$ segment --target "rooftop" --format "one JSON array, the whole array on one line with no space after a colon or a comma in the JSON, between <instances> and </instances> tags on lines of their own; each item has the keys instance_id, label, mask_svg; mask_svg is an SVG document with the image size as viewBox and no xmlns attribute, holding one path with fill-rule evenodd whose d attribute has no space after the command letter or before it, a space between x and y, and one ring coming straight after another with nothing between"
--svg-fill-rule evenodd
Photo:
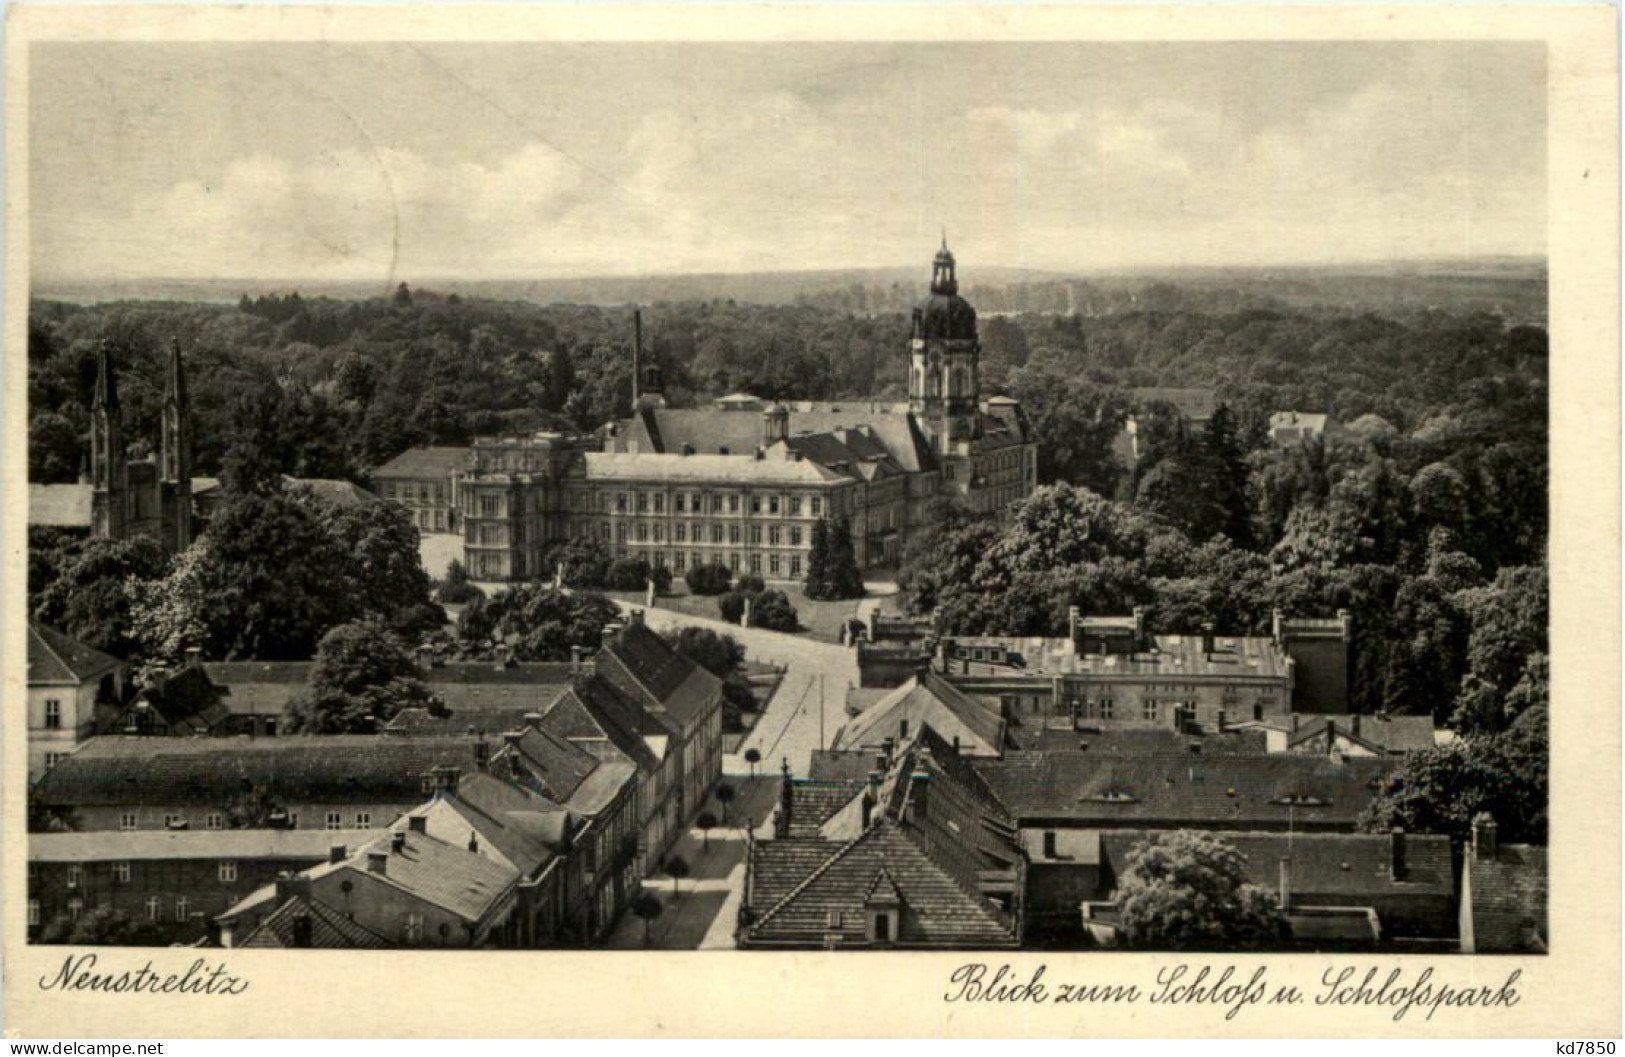
<instances>
[{"instance_id":1,"label":"rooftop","mask_svg":"<svg viewBox=\"0 0 1625 1057\"><path fill-rule=\"evenodd\" d=\"M352 850L379 837L377 830L293 830L257 828L214 830L160 830L59 832L30 834L27 843L30 862L81 862L202 859L245 860L285 860L308 863L326 859L336 845Z\"/></svg>"},{"instance_id":2,"label":"rooftop","mask_svg":"<svg viewBox=\"0 0 1625 1057\"><path fill-rule=\"evenodd\" d=\"M46 625L30 620L28 624L28 681L29 685L64 684L78 685L95 680L119 667L122 662Z\"/></svg>"},{"instance_id":3,"label":"rooftop","mask_svg":"<svg viewBox=\"0 0 1625 1057\"><path fill-rule=\"evenodd\" d=\"M399 478L447 478L468 466L472 448L447 446L414 447L395 457L373 471L374 479Z\"/></svg>"}]
</instances>

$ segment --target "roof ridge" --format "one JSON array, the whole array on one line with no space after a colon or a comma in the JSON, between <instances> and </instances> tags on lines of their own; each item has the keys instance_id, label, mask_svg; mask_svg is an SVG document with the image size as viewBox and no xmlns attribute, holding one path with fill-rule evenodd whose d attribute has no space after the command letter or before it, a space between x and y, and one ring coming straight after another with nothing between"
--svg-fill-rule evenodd
<instances>
[{"instance_id":1,"label":"roof ridge","mask_svg":"<svg viewBox=\"0 0 1625 1057\"><path fill-rule=\"evenodd\" d=\"M787 893L753 924L758 925L764 924L826 872L861 842L877 831L879 827L871 826L839 848L805 878ZM793 841L799 838L779 838Z\"/></svg>"}]
</instances>

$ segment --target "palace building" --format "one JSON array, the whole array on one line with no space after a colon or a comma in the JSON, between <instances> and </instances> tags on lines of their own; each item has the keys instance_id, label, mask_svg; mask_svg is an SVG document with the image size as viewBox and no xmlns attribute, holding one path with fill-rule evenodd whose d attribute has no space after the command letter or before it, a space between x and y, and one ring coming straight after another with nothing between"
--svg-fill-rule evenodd
<instances>
[{"instance_id":1,"label":"palace building","mask_svg":"<svg viewBox=\"0 0 1625 1057\"><path fill-rule=\"evenodd\" d=\"M733 393L702 409L666 407L660 370L636 354L633 414L591 439L552 433L478 439L444 482L411 482L408 494L455 497L446 523L460 525L467 570L477 580L497 582L544 578L547 543L561 539L591 539L679 574L695 565L716 563L771 579L799 579L805 574L815 523L824 518L847 520L863 568L896 565L908 540L930 526L934 499L946 496L977 512L997 512L1036 488L1036 446L1018 402L1005 397L981 398L976 310L959 295L955 261L945 244L934 259L930 295L912 313L908 401L780 401Z\"/></svg>"}]
</instances>

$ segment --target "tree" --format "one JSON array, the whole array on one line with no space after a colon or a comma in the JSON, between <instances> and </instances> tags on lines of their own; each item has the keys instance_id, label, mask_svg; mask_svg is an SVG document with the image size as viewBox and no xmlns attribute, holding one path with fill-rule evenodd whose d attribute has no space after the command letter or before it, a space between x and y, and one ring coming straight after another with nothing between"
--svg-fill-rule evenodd
<instances>
[{"instance_id":1,"label":"tree","mask_svg":"<svg viewBox=\"0 0 1625 1057\"><path fill-rule=\"evenodd\" d=\"M346 568L348 587L362 613L386 619L430 602L430 582L420 557L420 533L408 511L392 503L363 503L350 506L329 504L310 494L308 501L333 544L347 555Z\"/></svg>"},{"instance_id":2,"label":"tree","mask_svg":"<svg viewBox=\"0 0 1625 1057\"><path fill-rule=\"evenodd\" d=\"M33 483L69 483L76 480L86 449L79 429L65 416L54 412L46 412L34 416L28 427L29 455L28 479Z\"/></svg>"},{"instance_id":3,"label":"tree","mask_svg":"<svg viewBox=\"0 0 1625 1057\"><path fill-rule=\"evenodd\" d=\"M679 855L674 854L667 857L663 866L664 872L673 879L673 900L676 901L680 896L680 881L690 875L690 867L687 861Z\"/></svg>"},{"instance_id":4,"label":"tree","mask_svg":"<svg viewBox=\"0 0 1625 1057\"><path fill-rule=\"evenodd\" d=\"M652 923L663 913L663 906L657 896L649 892L641 892L632 902L630 908L634 915L641 919L645 924L644 945L649 946L652 942Z\"/></svg>"},{"instance_id":5,"label":"tree","mask_svg":"<svg viewBox=\"0 0 1625 1057\"><path fill-rule=\"evenodd\" d=\"M1513 699L1513 690L1528 679L1532 657L1540 656L1542 664L1548 651L1549 603L1548 575L1544 566L1503 567L1489 586L1461 592L1457 599L1466 614L1471 629L1467 640L1467 669L1456 705L1454 724L1463 731L1495 731L1503 728L1516 717L1511 708L1524 698Z\"/></svg>"},{"instance_id":6,"label":"tree","mask_svg":"<svg viewBox=\"0 0 1625 1057\"><path fill-rule=\"evenodd\" d=\"M733 578L728 568L720 563L691 566L685 575L685 580L691 592L697 595L719 595L729 590Z\"/></svg>"},{"instance_id":7,"label":"tree","mask_svg":"<svg viewBox=\"0 0 1625 1057\"><path fill-rule=\"evenodd\" d=\"M816 552L819 545L819 533L816 526L813 540L814 554L810 556L810 566L806 589L807 597L818 599L847 599L864 597L863 577L857 563L849 524L844 518L832 522L824 533L824 548L821 555ZM818 570L819 577L814 579L812 569Z\"/></svg>"},{"instance_id":8,"label":"tree","mask_svg":"<svg viewBox=\"0 0 1625 1057\"><path fill-rule=\"evenodd\" d=\"M736 671L745 658L744 648L732 636L694 625L689 625L661 633L667 642L680 653L719 678L725 678Z\"/></svg>"},{"instance_id":9,"label":"tree","mask_svg":"<svg viewBox=\"0 0 1625 1057\"><path fill-rule=\"evenodd\" d=\"M1362 830L1382 833L1398 827L1408 832L1445 834L1461 842L1470 836L1472 817L1487 811L1497 822L1502 840L1544 844L1547 837L1549 746L1545 707L1531 709L1507 730L1499 734L1481 735L1406 755L1402 764L1385 778L1360 820Z\"/></svg>"},{"instance_id":10,"label":"tree","mask_svg":"<svg viewBox=\"0 0 1625 1057\"><path fill-rule=\"evenodd\" d=\"M396 288L393 295L393 301L396 306L410 306L413 302L413 298L412 293L407 283L403 281Z\"/></svg>"},{"instance_id":11,"label":"tree","mask_svg":"<svg viewBox=\"0 0 1625 1057\"><path fill-rule=\"evenodd\" d=\"M728 623L738 625L745 617L745 609L747 602L755 603L753 596L739 590L730 590L717 598L718 610L722 619ZM749 622L754 625L753 619Z\"/></svg>"},{"instance_id":12,"label":"tree","mask_svg":"<svg viewBox=\"0 0 1625 1057\"><path fill-rule=\"evenodd\" d=\"M247 493L232 497L212 520L208 532L172 565L162 584L136 604L136 616L151 656L175 664L187 646L199 646L208 658L301 659L310 657L322 635L331 627L359 616L364 602L357 597L351 555L334 539L317 510L296 495Z\"/></svg>"},{"instance_id":13,"label":"tree","mask_svg":"<svg viewBox=\"0 0 1625 1057\"><path fill-rule=\"evenodd\" d=\"M296 733L373 733L406 707L441 708L422 680L422 673L403 643L384 626L369 620L337 626L323 636L304 691L289 700L286 726Z\"/></svg>"},{"instance_id":14,"label":"tree","mask_svg":"<svg viewBox=\"0 0 1625 1057\"><path fill-rule=\"evenodd\" d=\"M601 645L604 626L619 619L619 610L606 596L584 591L567 593L534 584L513 586L489 599L471 601L459 615L458 636L466 651L488 654L503 648L511 649L514 659L524 661L560 661L570 659L575 645L593 651Z\"/></svg>"},{"instance_id":15,"label":"tree","mask_svg":"<svg viewBox=\"0 0 1625 1057\"><path fill-rule=\"evenodd\" d=\"M812 529L804 589L809 598L819 598L827 583L828 578L827 569L830 529L829 518L821 518L814 524Z\"/></svg>"},{"instance_id":16,"label":"tree","mask_svg":"<svg viewBox=\"0 0 1625 1057\"><path fill-rule=\"evenodd\" d=\"M751 770L751 775L754 779L756 775L758 765L762 758L759 750L755 748L750 748L745 753L745 759Z\"/></svg>"},{"instance_id":17,"label":"tree","mask_svg":"<svg viewBox=\"0 0 1625 1057\"><path fill-rule=\"evenodd\" d=\"M38 593L33 612L37 619L96 649L126 660L141 651L141 622L137 612L142 598L164 577L169 563L161 545L149 536L133 536L122 539L90 538L66 553L50 582Z\"/></svg>"},{"instance_id":18,"label":"tree","mask_svg":"<svg viewBox=\"0 0 1625 1057\"><path fill-rule=\"evenodd\" d=\"M715 797L722 810L722 824L727 825L729 806L736 796L736 790L731 784L723 783L716 788Z\"/></svg>"},{"instance_id":19,"label":"tree","mask_svg":"<svg viewBox=\"0 0 1625 1057\"><path fill-rule=\"evenodd\" d=\"M696 826L702 831L702 851L708 851L710 830L718 824L718 818L710 812L703 812L696 818Z\"/></svg>"},{"instance_id":20,"label":"tree","mask_svg":"<svg viewBox=\"0 0 1625 1057\"><path fill-rule=\"evenodd\" d=\"M102 905L81 914L76 920L64 913L53 918L41 932L39 942L47 944L64 944L90 946L162 946L165 942L163 931L155 922L134 919L109 905Z\"/></svg>"},{"instance_id":21,"label":"tree","mask_svg":"<svg viewBox=\"0 0 1625 1057\"><path fill-rule=\"evenodd\" d=\"M1130 852L1115 894L1128 944L1142 950L1225 950L1265 948L1279 942L1283 933L1283 918L1271 893L1247 880L1245 856L1220 838L1195 831L1175 831L1137 844Z\"/></svg>"}]
</instances>

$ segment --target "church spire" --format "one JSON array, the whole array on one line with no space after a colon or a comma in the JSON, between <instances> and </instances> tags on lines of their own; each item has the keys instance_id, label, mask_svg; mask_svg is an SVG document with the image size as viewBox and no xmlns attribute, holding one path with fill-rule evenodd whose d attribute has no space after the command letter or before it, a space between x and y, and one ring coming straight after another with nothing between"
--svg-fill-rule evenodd
<instances>
[{"instance_id":1,"label":"church spire","mask_svg":"<svg viewBox=\"0 0 1625 1057\"><path fill-rule=\"evenodd\" d=\"M173 553L185 551L192 539L190 483L192 462L190 413L181 348L178 340L173 340L167 362L164 394L161 412L160 463L161 477L161 534L166 547Z\"/></svg>"},{"instance_id":2,"label":"church spire","mask_svg":"<svg viewBox=\"0 0 1625 1057\"><path fill-rule=\"evenodd\" d=\"M115 413L119 408L116 384L116 374L111 362L111 353L108 345L105 341L98 347L97 358L97 373L91 410L104 410Z\"/></svg>"},{"instance_id":3,"label":"church spire","mask_svg":"<svg viewBox=\"0 0 1625 1057\"><path fill-rule=\"evenodd\" d=\"M934 259L931 293L953 296L957 294L958 290L955 272L955 260L946 243L946 235L944 228L941 248Z\"/></svg>"}]
</instances>

